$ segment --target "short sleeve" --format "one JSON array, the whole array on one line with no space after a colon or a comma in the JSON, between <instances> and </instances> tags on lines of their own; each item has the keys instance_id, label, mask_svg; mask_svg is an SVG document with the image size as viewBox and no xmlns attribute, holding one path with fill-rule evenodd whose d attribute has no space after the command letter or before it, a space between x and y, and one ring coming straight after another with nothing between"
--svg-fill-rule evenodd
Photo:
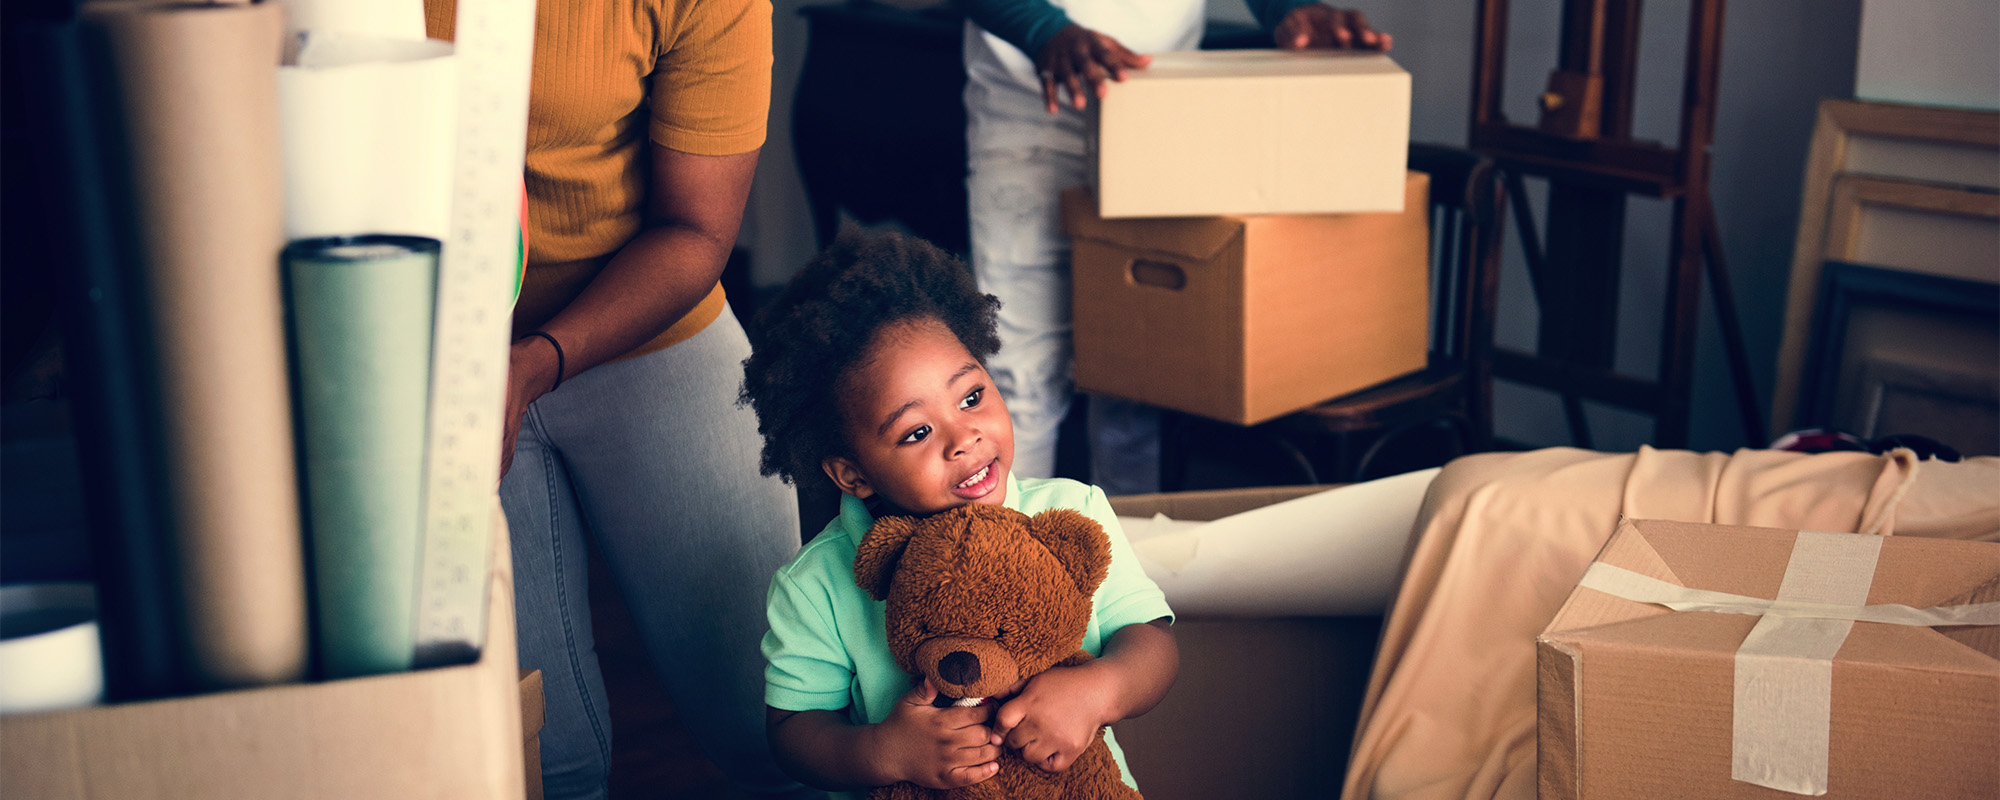
<instances>
[{"instance_id":1,"label":"short sleeve","mask_svg":"<svg viewBox=\"0 0 2000 800\"><path fill-rule=\"evenodd\" d=\"M855 670L831 622L830 609L814 603L811 597L787 572L781 571L774 577L766 605L770 628L760 645L767 663L765 701L771 707L791 711L844 709L851 704L850 690Z\"/></svg>"},{"instance_id":2,"label":"short sleeve","mask_svg":"<svg viewBox=\"0 0 2000 800\"><path fill-rule=\"evenodd\" d=\"M1160 618L1172 619L1173 614L1161 590L1145 572L1101 489L1091 485L1083 512L1101 525L1109 538L1112 556L1106 579L1094 597L1100 627L1107 639L1119 629L1131 624L1142 624Z\"/></svg>"},{"instance_id":3,"label":"short sleeve","mask_svg":"<svg viewBox=\"0 0 2000 800\"><path fill-rule=\"evenodd\" d=\"M753 151L764 144L770 100L772 64L772 6L769 0L682 0L675 7L679 23L663 32L649 94L651 114L650 139L661 146L698 155L731 155Z\"/></svg>"}]
</instances>

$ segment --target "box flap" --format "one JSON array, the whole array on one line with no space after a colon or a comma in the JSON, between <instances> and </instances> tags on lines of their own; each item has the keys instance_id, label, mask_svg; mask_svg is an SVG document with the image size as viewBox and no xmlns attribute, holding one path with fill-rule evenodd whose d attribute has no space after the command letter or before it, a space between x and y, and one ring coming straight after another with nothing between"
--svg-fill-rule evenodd
<instances>
[{"instance_id":1,"label":"box flap","mask_svg":"<svg viewBox=\"0 0 2000 800\"><path fill-rule=\"evenodd\" d=\"M1316 49L1304 50L1251 49L1247 50L1203 50L1156 53L1147 68L1128 72L1127 81L1135 82L1213 78L1235 78L1346 75L1405 74L1405 70L1384 53L1348 50Z\"/></svg>"},{"instance_id":2,"label":"box flap","mask_svg":"<svg viewBox=\"0 0 2000 800\"><path fill-rule=\"evenodd\" d=\"M1122 248L1157 252L1173 258L1195 261L1208 261L1243 233L1244 221L1237 217L1144 218L1105 220L1098 215L1095 194L1087 188L1076 188L1064 191L1062 199L1065 234L1072 237L1089 239Z\"/></svg>"}]
</instances>

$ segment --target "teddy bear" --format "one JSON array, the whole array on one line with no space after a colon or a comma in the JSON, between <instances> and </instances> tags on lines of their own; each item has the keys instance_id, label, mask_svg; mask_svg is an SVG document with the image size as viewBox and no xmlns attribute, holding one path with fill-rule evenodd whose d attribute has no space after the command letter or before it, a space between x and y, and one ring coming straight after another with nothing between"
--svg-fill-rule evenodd
<instances>
[{"instance_id":1,"label":"teddy bear","mask_svg":"<svg viewBox=\"0 0 2000 800\"><path fill-rule=\"evenodd\" d=\"M1052 667L1079 665L1093 657L1080 647L1092 614L1093 594L1106 577L1111 558L1109 541L1099 524L1075 510L1050 510L1031 517L1001 506L968 505L924 518L882 517L859 543L853 571L858 585L885 606L888 645L899 666L915 679L927 677L938 689L940 705L974 705ZM1063 773L1049 773L1029 765L1013 750L1003 749L997 774L984 782L951 790L933 790L905 782L871 790L869 800L916 800L924 798L1038 800L1138 800L1140 794L1123 783L1102 731Z\"/></svg>"}]
</instances>

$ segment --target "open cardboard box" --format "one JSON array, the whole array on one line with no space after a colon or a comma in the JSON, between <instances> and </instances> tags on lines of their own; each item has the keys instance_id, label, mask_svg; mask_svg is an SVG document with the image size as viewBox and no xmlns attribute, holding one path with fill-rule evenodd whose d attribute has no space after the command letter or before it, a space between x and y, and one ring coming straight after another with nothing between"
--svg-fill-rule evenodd
<instances>
[{"instance_id":1,"label":"open cardboard box","mask_svg":"<svg viewBox=\"0 0 2000 800\"><path fill-rule=\"evenodd\" d=\"M477 663L322 683L303 683L65 711L0 717L0 775L7 796L43 800L142 800L146 798L256 799L283 798L520 798L524 796L524 738L540 730L539 712L524 732L522 695L530 683L539 691L539 673L524 678L517 669L511 567L506 526L495 505L494 555L489 580L486 646Z\"/></svg>"},{"instance_id":2,"label":"open cardboard box","mask_svg":"<svg viewBox=\"0 0 2000 800\"><path fill-rule=\"evenodd\" d=\"M1148 800L1326 797L1338 793L1381 627L1380 617L1209 619L1180 615L1174 625L1181 661L1179 677L1165 699L1148 714L1114 726L1134 776ZM1120 516L1149 517L1158 512L1178 520L1211 520L1333 488L1328 485L1221 490L1113 497L1109 501Z\"/></svg>"}]
</instances>

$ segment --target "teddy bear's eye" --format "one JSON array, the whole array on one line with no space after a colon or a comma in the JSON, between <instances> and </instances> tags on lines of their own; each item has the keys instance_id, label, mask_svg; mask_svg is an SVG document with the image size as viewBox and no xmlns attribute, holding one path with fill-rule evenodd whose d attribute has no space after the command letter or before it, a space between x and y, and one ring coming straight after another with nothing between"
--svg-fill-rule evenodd
<instances>
[{"instance_id":1,"label":"teddy bear's eye","mask_svg":"<svg viewBox=\"0 0 2000 800\"><path fill-rule=\"evenodd\" d=\"M920 634L929 635L931 631L928 622L920 621L918 626Z\"/></svg>"},{"instance_id":2,"label":"teddy bear's eye","mask_svg":"<svg viewBox=\"0 0 2000 800\"><path fill-rule=\"evenodd\" d=\"M996 629L995 639L1004 639L1008 631L1003 627Z\"/></svg>"}]
</instances>

